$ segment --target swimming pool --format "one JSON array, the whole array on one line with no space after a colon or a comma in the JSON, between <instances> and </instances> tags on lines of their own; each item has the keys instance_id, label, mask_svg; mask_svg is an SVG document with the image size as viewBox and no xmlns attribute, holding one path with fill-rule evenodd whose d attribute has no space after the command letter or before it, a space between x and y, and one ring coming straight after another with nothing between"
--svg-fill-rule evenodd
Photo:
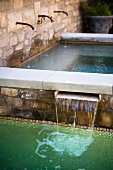
<instances>
[{"instance_id":1,"label":"swimming pool","mask_svg":"<svg viewBox=\"0 0 113 170\"><path fill-rule=\"evenodd\" d=\"M64 127L58 127L50 125L33 123L23 122L8 120L0 120L0 134L1 138L0 143L0 153L1 157L0 162L0 169L13 170L32 170L30 169L37 170L52 170L63 169L68 170L96 170L94 169L103 170L111 170L113 166L113 159L112 155L113 151L113 133L107 132L93 131L74 128Z\"/></svg>"},{"instance_id":2,"label":"swimming pool","mask_svg":"<svg viewBox=\"0 0 113 170\"><path fill-rule=\"evenodd\" d=\"M30 59L19 66L17 67L31 69L46 70L65 71L75 72L79 72L98 73L109 74L113 74L113 45L97 44L77 44L67 43L61 44L63 43L59 43L44 52L40 54L39 54L31 59Z\"/></svg>"}]
</instances>

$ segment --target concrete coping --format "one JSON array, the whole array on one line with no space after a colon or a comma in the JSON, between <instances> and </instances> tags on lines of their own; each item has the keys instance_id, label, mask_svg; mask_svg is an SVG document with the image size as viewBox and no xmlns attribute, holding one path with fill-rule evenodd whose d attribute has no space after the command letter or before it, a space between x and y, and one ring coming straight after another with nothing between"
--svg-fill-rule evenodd
<instances>
[{"instance_id":1,"label":"concrete coping","mask_svg":"<svg viewBox=\"0 0 113 170\"><path fill-rule=\"evenodd\" d=\"M109 43L113 43L113 34L101 34L97 33L99 34L95 33L97 34L91 33L72 33L66 32L68 33L64 33L60 35L60 39L63 40L78 41L85 42L83 41L94 42L98 42Z\"/></svg>"},{"instance_id":2,"label":"concrete coping","mask_svg":"<svg viewBox=\"0 0 113 170\"><path fill-rule=\"evenodd\" d=\"M113 95L113 74L106 74L90 73L72 72L60 71L40 70L24 69L16 68L0 67L0 86L6 87L21 88L30 88L35 89L50 90L54 90L72 92L88 93L101 94L106 94Z\"/></svg>"}]
</instances>

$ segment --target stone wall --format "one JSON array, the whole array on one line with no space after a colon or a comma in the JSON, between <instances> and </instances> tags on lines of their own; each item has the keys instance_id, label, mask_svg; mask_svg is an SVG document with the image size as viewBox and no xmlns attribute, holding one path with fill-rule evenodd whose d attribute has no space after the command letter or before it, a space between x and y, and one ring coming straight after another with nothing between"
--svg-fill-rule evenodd
<instances>
[{"instance_id":1,"label":"stone wall","mask_svg":"<svg viewBox=\"0 0 113 170\"><path fill-rule=\"evenodd\" d=\"M79 32L80 30L80 24L81 20L80 15L78 10L79 0L6 0L0 0L0 66L5 66L14 67L31 57L53 45L54 45L59 38L60 34L66 32ZM45 18L45 20L42 20L42 24L38 24L37 21L39 20L38 15L42 14L40 15L45 15L52 16L53 21L55 22L51 22L49 18ZM36 30L32 30L30 26L20 25L21 24L16 25L16 22L24 22L32 25L35 29ZM68 12L68 17L66 14L62 13L54 13L55 10L62 10Z\"/></svg>"},{"instance_id":2,"label":"stone wall","mask_svg":"<svg viewBox=\"0 0 113 170\"><path fill-rule=\"evenodd\" d=\"M0 117L6 117L21 118L31 120L39 120L46 121L57 122L56 113L56 100L54 96L54 91L39 90L33 89L13 88L9 88L1 87L0 90ZM98 107L96 115L95 123L95 127L101 127L113 129L113 96L107 95L102 95L102 100L98 103ZM75 113L72 108L72 104L70 102L70 105L68 109L64 106L64 102L67 102L65 101L61 101L59 105L58 103L57 106L58 122L60 123L73 125L75 118ZM91 126L91 124L93 115L94 114L94 110L85 110L84 107L81 111L81 109L77 109L76 114L76 125L89 126L89 122ZM63 105L62 107L60 106Z\"/></svg>"}]
</instances>

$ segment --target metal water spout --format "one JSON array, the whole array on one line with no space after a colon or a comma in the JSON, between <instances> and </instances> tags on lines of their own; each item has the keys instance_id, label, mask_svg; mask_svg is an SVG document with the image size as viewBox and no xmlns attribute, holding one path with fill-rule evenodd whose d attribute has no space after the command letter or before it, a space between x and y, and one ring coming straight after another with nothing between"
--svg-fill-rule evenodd
<instances>
[{"instance_id":1,"label":"metal water spout","mask_svg":"<svg viewBox=\"0 0 113 170\"><path fill-rule=\"evenodd\" d=\"M68 13L64 11L61 11L57 10L59 11L54 11L54 13L63 13L67 15L68 17Z\"/></svg>"},{"instance_id":2,"label":"metal water spout","mask_svg":"<svg viewBox=\"0 0 113 170\"><path fill-rule=\"evenodd\" d=\"M34 29L34 27L30 24L22 22L16 22L16 26L18 24L30 26L32 29L33 31Z\"/></svg>"},{"instance_id":3,"label":"metal water spout","mask_svg":"<svg viewBox=\"0 0 113 170\"><path fill-rule=\"evenodd\" d=\"M38 20L38 23L42 23L42 19L45 19L46 17L50 19L51 22L54 22L52 18L53 17L51 17L47 15L38 15L38 18L41 18L41 21Z\"/></svg>"}]
</instances>

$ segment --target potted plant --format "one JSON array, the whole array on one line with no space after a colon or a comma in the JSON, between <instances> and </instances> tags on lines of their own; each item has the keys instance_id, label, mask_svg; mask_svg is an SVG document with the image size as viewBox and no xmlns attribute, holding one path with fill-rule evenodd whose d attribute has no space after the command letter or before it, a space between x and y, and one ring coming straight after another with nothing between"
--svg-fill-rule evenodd
<instances>
[{"instance_id":1,"label":"potted plant","mask_svg":"<svg viewBox=\"0 0 113 170\"><path fill-rule=\"evenodd\" d=\"M112 27L112 20L113 18L109 3L108 4L104 2L98 2L90 1L90 3L85 3L84 1L80 1L80 10L83 16L86 16L88 25L88 28L89 32L94 33L108 33L110 28Z\"/></svg>"}]
</instances>

